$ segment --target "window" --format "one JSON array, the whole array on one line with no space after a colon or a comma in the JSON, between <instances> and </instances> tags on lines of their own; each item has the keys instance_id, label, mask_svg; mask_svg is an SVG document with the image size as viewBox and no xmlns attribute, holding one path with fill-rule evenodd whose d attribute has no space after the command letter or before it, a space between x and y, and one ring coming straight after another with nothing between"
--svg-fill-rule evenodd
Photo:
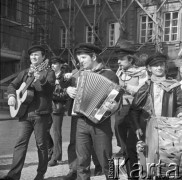
<instances>
[{"instance_id":1,"label":"window","mask_svg":"<svg viewBox=\"0 0 182 180\"><path fill-rule=\"evenodd\" d=\"M21 21L22 15L22 0L17 0L17 12L16 17L17 21Z\"/></svg>"},{"instance_id":2,"label":"window","mask_svg":"<svg viewBox=\"0 0 182 180\"><path fill-rule=\"evenodd\" d=\"M165 13L164 16L164 41L174 41L178 40L178 12L167 12L169 13Z\"/></svg>"},{"instance_id":3,"label":"window","mask_svg":"<svg viewBox=\"0 0 182 180\"><path fill-rule=\"evenodd\" d=\"M17 13L19 12L20 15L20 12L18 11L20 7L19 5L21 4L20 0L3 0L5 1L1 1L1 17L11 19L9 20L13 20L16 21L17 19ZM18 16L18 17L19 18L21 16Z\"/></svg>"},{"instance_id":4,"label":"window","mask_svg":"<svg viewBox=\"0 0 182 180\"><path fill-rule=\"evenodd\" d=\"M109 24L109 45L110 47L115 45L116 44L118 39L120 36L120 24L118 23L113 23Z\"/></svg>"},{"instance_id":5,"label":"window","mask_svg":"<svg viewBox=\"0 0 182 180\"><path fill-rule=\"evenodd\" d=\"M152 39L153 33L153 29L154 25L152 19L147 15L143 15L141 16L140 17L140 43L150 42L154 41Z\"/></svg>"},{"instance_id":6,"label":"window","mask_svg":"<svg viewBox=\"0 0 182 180\"><path fill-rule=\"evenodd\" d=\"M100 4L100 0L87 0L87 5L89 5Z\"/></svg>"},{"instance_id":7,"label":"window","mask_svg":"<svg viewBox=\"0 0 182 180\"><path fill-rule=\"evenodd\" d=\"M68 41L67 36L68 38L67 34L67 30L64 28L60 28L60 34L59 39L60 47L62 48L66 48L67 46Z\"/></svg>"},{"instance_id":8,"label":"window","mask_svg":"<svg viewBox=\"0 0 182 180\"><path fill-rule=\"evenodd\" d=\"M91 28L90 26L86 26L86 43L94 43L98 41L98 39L96 35L94 34L93 29L93 25ZM98 34L98 26L95 26L95 33Z\"/></svg>"},{"instance_id":9,"label":"window","mask_svg":"<svg viewBox=\"0 0 182 180\"><path fill-rule=\"evenodd\" d=\"M34 0L29 0L29 28L32 28L33 30L34 26L34 18L35 8L35 7L34 3L35 5Z\"/></svg>"}]
</instances>

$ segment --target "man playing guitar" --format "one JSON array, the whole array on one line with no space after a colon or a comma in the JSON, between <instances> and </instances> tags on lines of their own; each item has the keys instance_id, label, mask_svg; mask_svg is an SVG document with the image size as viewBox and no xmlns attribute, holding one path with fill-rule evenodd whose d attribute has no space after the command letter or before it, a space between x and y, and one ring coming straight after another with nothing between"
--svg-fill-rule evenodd
<instances>
[{"instance_id":1,"label":"man playing guitar","mask_svg":"<svg viewBox=\"0 0 182 180\"><path fill-rule=\"evenodd\" d=\"M19 73L17 77L12 81L8 87L8 106L16 106L18 96L17 98L16 90L20 87L22 83L29 83L31 79L32 81L27 89L33 91L34 97L33 95L32 101L28 104L24 114L19 117L19 126L20 124L19 133L19 137L15 146L14 150L12 166L5 179L9 179L18 180L20 179L21 173L23 167L28 146L29 140L33 131L34 131L38 151L39 165L38 163L37 175L34 180L42 180L47 169L48 159L47 145L46 140L48 121L50 117L52 106L52 96L54 88L55 82L55 75L53 70L49 67L48 60L45 60L45 48L39 45L35 45L30 47L28 51L30 58L31 63L30 68Z\"/></svg>"}]
</instances>

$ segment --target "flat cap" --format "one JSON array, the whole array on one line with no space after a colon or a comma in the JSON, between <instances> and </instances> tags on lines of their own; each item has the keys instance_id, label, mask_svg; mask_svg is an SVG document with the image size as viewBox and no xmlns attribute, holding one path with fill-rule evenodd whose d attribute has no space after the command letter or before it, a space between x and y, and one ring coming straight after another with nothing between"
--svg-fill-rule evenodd
<instances>
[{"instance_id":1,"label":"flat cap","mask_svg":"<svg viewBox=\"0 0 182 180\"><path fill-rule=\"evenodd\" d=\"M119 55L125 56L126 55L131 54L135 54L137 52L135 47L134 44L129 41L124 39L125 40L118 41L117 47L115 51L116 54Z\"/></svg>"},{"instance_id":2,"label":"flat cap","mask_svg":"<svg viewBox=\"0 0 182 180\"><path fill-rule=\"evenodd\" d=\"M64 64L65 63L63 59L61 57L57 56L54 56L50 58L50 62L53 64L59 62L57 63Z\"/></svg>"},{"instance_id":3,"label":"flat cap","mask_svg":"<svg viewBox=\"0 0 182 180\"><path fill-rule=\"evenodd\" d=\"M149 65L150 66L154 65L159 62L166 62L167 58L167 56L161 53L158 52L156 53L155 54L151 56L147 59L145 64L147 65L145 66Z\"/></svg>"},{"instance_id":4,"label":"flat cap","mask_svg":"<svg viewBox=\"0 0 182 180\"><path fill-rule=\"evenodd\" d=\"M93 53L100 54L102 51L99 47L93 44L89 43L81 43L77 45L75 49L75 54L86 53Z\"/></svg>"},{"instance_id":5,"label":"flat cap","mask_svg":"<svg viewBox=\"0 0 182 180\"><path fill-rule=\"evenodd\" d=\"M32 46L28 49L28 53L29 55L34 52L38 51L42 51L44 54L46 50L45 49L42 45L34 45Z\"/></svg>"}]
</instances>

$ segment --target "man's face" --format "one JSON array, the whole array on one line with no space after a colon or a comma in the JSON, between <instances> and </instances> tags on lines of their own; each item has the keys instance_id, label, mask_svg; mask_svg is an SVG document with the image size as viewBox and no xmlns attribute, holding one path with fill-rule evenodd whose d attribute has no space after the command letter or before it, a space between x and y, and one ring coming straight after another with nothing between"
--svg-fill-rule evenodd
<instances>
[{"instance_id":1,"label":"man's face","mask_svg":"<svg viewBox=\"0 0 182 180\"><path fill-rule=\"evenodd\" d=\"M61 69L62 65L60 63L56 62L57 63L52 63L51 68L52 66L52 68L55 72L59 72Z\"/></svg>"},{"instance_id":2,"label":"man's face","mask_svg":"<svg viewBox=\"0 0 182 180\"><path fill-rule=\"evenodd\" d=\"M159 62L153 65L149 66L148 65L148 69L152 74L153 75L157 77L164 77L166 74L166 63L164 62Z\"/></svg>"},{"instance_id":3,"label":"man's face","mask_svg":"<svg viewBox=\"0 0 182 180\"><path fill-rule=\"evenodd\" d=\"M89 69L89 70L93 68L93 64L96 59L96 57L94 54L92 57L89 55L85 53L84 53L77 55L77 57L81 67L83 67L83 69Z\"/></svg>"},{"instance_id":4,"label":"man's face","mask_svg":"<svg viewBox=\"0 0 182 180\"><path fill-rule=\"evenodd\" d=\"M131 68L132 64L130 60L129 61L127 56L125 56L120 58L119 57L118 62L119 68L122 69L127 70L130 66Z\"/></svg>"},{"instance_id":5,"label":"man's face","mask_svg":"<svg viewBox=\"0 0 182 180\"><path fill-rule=\"evenodd\" d=\"M43 56L41 51L34 51L36 52L32 52L30 55L30 60L32 64L36 66L41 63L42 63L45 57L46 56Z\"/></svg>"}]
</instances>

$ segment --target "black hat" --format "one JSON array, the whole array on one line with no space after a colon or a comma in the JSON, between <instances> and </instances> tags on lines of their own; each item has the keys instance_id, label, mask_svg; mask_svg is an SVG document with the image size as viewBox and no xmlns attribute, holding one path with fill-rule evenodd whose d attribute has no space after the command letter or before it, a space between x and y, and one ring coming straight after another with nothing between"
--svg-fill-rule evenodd
<instances>
[{"instance_id":1,"label":"black hat","mask_svg":"<svg viewBox=\"0 0 182 180\"><path fill-rule=\"evenodd\" d=\"M99 47L94 45L90 43L81 43L77 45L75 49L75 54L86 53L93 53L100 54L102 51Z\"/></svg>"},{"instance_id":2,"label":"black hat","mask_svg":"<svg viewBox=\"0 0 182 180\"><path fill-rule=\"evenodd\" d=\"M161 53L158 52L156 53L155 54L151 56L147 59L145 64L147 65L145 66L149 65L150 66L155 64L159 62L166 62L167 58L167 56Z\"/></svg>"},{"instance_id":3,"label":"black hat","mask_svg":"<svg viewBox=\"0 0 182 180\"><path fill-rule=\"evenodd\" d=\"M45 55L45 51L46 51L44 47L40 45L35 45L31 46L28 50L28 53L29 55L34 52L37 51L42 51Z\"/></svg>"},{"instance_id":4,"label":"black hat","mask_svg":"<svg viewBox=\"0 0 182 180\"><path fill-rule=\"evenodd\" d=\"M134 45L134 43L133 45L130 41L126 40L123 40L119 41L117 45L118 45L115 51L116 54L120 56L124 56L129 54L133 54L132 55L136 53L137 51Z\"/></svg>"},{"instance_id":5,"label":"black hat","mask_svg":"<svg viewBox=\"0 0 182 180\"><path fill-rule=\"evenodd\" d=\"M65 63L63 59L58 56L54 56L50 58L50 62L53 64L59 62L57 63L64 64Z\"/></svg>"}]
</instances>

